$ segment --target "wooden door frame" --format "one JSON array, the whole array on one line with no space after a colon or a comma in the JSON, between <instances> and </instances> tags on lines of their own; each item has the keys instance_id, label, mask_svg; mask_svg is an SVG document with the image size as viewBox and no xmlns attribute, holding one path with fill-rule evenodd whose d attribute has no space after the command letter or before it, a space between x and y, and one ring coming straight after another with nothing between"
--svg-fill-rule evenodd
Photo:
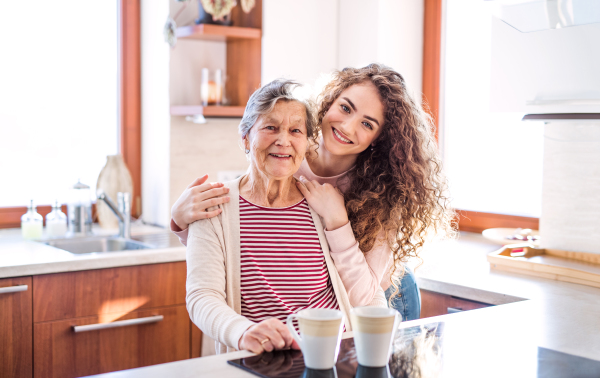
<instances>
[{"instance_id":1,"label":"wooden door frame","mask_svg":"<svg viewBox=\"0 0 600 378\"><path fill-rule=\"evenodd\" d=\"M424 34L423 57L423 76L422 80L423 96L423 107L428 109L434 120L436 140L439 144L440 124L439 120L441 77L441 64L443 13L444 0L424 0ZM539 218L525 217L511 215L490 213L461 210L457 210L459 230L463 231L480 232L488 228L498 227L539 229Z\"/></svg>"},{"instance_id":2,"label":"wooden door frame","mask_svg":"<svg viewBox=\"0 0 600 378\"><path fill-rule=\"evenodd\" d=\"M141 46L140 0L120 0L120 27L121 37L119 70L120 74L119 92L120 96L119 121L120 135L120 152L131 174L133 182L132 215L138 217L141 213Z\"/></svg>"},{"instance_id":3,"label":"wooden door frame","mask_svg":"<svg viewBox=\"0 0 600 378\"><path fill-rule=\"evenodd\" d=\"M140 0L119 0L119 26L121 39L119 49L119 70L120 74L119 81L119 119L120 141L119 150L132 175L134 189L132 214L138 217L141 211L141 89L140 18ZM0 207L0 228L20 228L20 217L28 210L24 205L15 207ZM52 210L50 205L41 205L36 208L43 217Z\"/></svg>"}]
</instances>

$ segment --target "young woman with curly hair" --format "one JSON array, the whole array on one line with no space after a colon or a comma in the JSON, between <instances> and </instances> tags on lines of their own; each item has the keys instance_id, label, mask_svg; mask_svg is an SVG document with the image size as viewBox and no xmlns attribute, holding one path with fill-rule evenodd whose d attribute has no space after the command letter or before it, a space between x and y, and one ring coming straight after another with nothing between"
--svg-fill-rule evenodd
<instances>
[{"instance_id":1,"label":"young woman with curly hair","mask_svg":"<svg viewBox=\"0 0 600 378\"><path fill-rule=\"evenodd\" d=\"M413 273L403 265L409 257L415 257L431 235L450 236L455 235L454 216L446 196L447 186L437 149L430 117L408 93L403 77L395 71L383 65L372 64L362 68L347 68L336 72L319 97L317 117L321 133L318 145L312 146L296 175L300 180L299 187L309 204L323 219L332 256L353 306L372 304L382 288L389 305L400 311L404 320L418 319L420 312L420 297ZM185 242L188 225L198 219L214 216L218 213L205 211L211 206L228 201L227 192L220 183L206 183L206 175L192 183L173 206L171 228Z\"/></svg>"}]
</instances>

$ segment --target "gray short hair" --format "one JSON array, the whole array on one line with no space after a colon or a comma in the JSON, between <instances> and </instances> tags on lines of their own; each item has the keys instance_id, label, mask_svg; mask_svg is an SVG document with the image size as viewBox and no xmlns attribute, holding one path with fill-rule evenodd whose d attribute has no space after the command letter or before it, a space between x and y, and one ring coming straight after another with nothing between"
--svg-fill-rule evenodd
<instances>
[{"instance_id":1,"label":"gray short hair","mask_svg":"<svg viewBox=\"0 0 600 378\"><path fill-rule=\"evenodd\" d=\"M277 79L266 84L254 92L247 103L242 119L239 125L239 133L245 138L260 116L272 112L278 100L291 101L295 101L301 103L306 108L306 119L307 137L315 140L318 133L316 121L313 110L313 105L310 101L301 100L293 96L292 91L301 84L293 80Z\"/></svg>"}]
</instances>

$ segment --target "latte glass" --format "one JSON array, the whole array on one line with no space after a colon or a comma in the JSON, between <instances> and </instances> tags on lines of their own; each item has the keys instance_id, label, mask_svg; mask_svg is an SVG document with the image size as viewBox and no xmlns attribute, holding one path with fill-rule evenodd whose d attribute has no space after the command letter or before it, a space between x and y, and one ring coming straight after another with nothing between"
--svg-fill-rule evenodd
<instances>
[{"instance_id":1,"label":"latte glass","mask_svg":"<svg viewBox=\"0 0 600 378\"><path fill-rule=\"evenodd\" d=\"M290 314L287 319L287 326L296 341L299 345L302 351L306 368L317 369L319 370L330 369L334 367L338 356L344 322L344 317L341 311L330 309L304 309L295 314ZM300 336L293 325L293 319L297 319L300 332Z\"/></svg>"},{"instance_id":2,"label":"latte glass","mask_svg":"<svg viewBox=\"0 0 600 378\"><path fill-rule=\"evenodd\" d=\"M358 307L351 309L350 314L358 363L363 366L370 367L381 367L386 366L389 360L396 331L401 320L400 314L394 308L368 307Z\"/></svg>"}]
</instances>

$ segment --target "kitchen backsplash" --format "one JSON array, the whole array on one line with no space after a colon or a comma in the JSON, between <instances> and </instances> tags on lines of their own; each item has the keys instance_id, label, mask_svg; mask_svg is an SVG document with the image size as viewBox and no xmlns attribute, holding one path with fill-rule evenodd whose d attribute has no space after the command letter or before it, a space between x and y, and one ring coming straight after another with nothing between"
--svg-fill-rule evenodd
<instances>
[{"instance_id":1,"label":"kitchen backsplash","mask_svg":"<svg viewBox=\"0 0 600 378\"><path fill-rule=\"evenodd\" d=\"M170 172L170 204L174 203L182 192L195 178L208 174L210 181L218 181L218 171L245 171L249 165L241 146L240 137L238 133L239 118L229 118L225 119L209 118L207 124L195 124L187 121L182 117L171 117Z\"/></svg>"}]
</instances>

